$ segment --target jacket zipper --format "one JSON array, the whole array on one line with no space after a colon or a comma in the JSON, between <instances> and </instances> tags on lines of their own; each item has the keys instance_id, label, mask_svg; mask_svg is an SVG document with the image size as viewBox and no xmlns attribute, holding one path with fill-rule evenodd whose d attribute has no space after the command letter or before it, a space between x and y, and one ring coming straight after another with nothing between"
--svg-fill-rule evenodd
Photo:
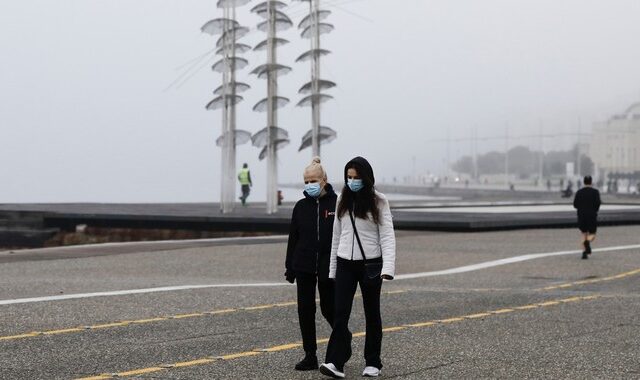
<instances>
[{"instance_id":1,"label":"jacket zipper","mask_svg":"<svg viewBox=\"0 0 640 380\"><path fill-rule=\"evenodd\" d=\"M316 260L316 275L318 274L319 270L319 259L320 239L320 200L318 199L316 200L317 204L317 239Z\"/></svg>"}]
</instances>

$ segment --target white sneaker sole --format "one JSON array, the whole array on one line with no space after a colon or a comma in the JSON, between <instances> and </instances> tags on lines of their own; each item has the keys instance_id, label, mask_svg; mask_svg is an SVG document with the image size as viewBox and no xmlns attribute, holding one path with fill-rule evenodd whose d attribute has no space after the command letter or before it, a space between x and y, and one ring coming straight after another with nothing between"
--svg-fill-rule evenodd
<instances>
[{"instance_id":1,"label":"white sneaker sole","mask_svg":"<svg viewBox=\"0 0 640 380\"><path fill-rule=\"evenodd\" d=\"M338 379L345 378L345 375L343 374L341 375L334 372L329 368L323 365L322 364L319 368L319 372L324 375L327 376Z\"/></svg>"}]
</instances>

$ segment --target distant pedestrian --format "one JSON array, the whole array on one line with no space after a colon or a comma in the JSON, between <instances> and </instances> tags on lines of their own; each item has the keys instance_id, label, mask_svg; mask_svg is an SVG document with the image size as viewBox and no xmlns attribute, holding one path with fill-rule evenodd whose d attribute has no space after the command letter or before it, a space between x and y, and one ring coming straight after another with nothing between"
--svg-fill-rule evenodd
<instances>
[{"instance_id":1,"label":"distant pedestrian","mask_svg":"<svg viewBox=\"0 0 640 380\"><path fill-rule=\"evenodd\" d=\"M582 244L584 248L582 258L587 260L592 251L591 244L595 239L597 230L597 216L601 205L601 201L599 191L592 187L592 176L584 176L584 187L576 192L574 200L574 207L577 211L579 228L582 234Z\"/></svg>"},{"instance_id":2,"label":"distant pedestrian","mask_svg":"<svg viewBox=\"0 0 640 380\"><path fill-rule=\"evenodd\" d=\"M252 187L252 183L250 171L248 168L248 164L244 162L243 166L238 175L238 179L241 185L242 195L239 199L241 200L243 206L246 206L246 201L250 193L250 188Z\"/></svg>"},{"instance_id":3,"label":"distant pedestrian","mask_svg":"<svg viewBox=\"0 0 640 380\"><path fill-rule=\"evenodd\" d=\"M546 183L547 189L547 191L551 191L552 187L552 184L550 179L548 179Z\"/></svg>"},{"instance_id":4,"label":"distant pedestrian","mask_svg":"<svg viewBox=\"0 0 640 380\"><path fill-rule=\"evenodd\" d=\"M297 301L299 321L305 355L304 359L295 365L295 369L301 371L314 370L318 368L315 316L316 312L316 284L319 292L321 312L327 322L332 326L334 319L334 282L328 279L335 209L337 196L332 187L327 181L327 175L322 166L319 158L315 158L305 170L303 175L304 183L304 198L298 201L293 210L290 227L290 231L285 264L285 278L291 283L297 282Z\"/></svg>"},{"instance_id":5,"label":"distant pedestrian","mask_svg":"<svg viewBox=\"0 0 640 380\"><path fill-rule=\"evenodd\" d=\"M567 188L561 192L563 198L570 198L573 194L573 185L572 181L569 180L567 183Z\"/></svg>"},{"instance_id":6,"label":"distant pedestrian","mask_svg":"<svg viewBox=\"0 0 640 380\"><path fill-rule=\"evenodd\" d=\"M335 319L327 350L325 363L320 366L320 373L335 378L344 378L344 365L350 359L352 352L351 344L352 336L348 329L349 320L356 288L360 285L366 323L366 334L364 352L366 364L362 376L375 377L379 376L382 365L381 359L382 325L380 309L380 294L383 280L393 280L395 270L396 242L389 203L384 195L375 190L375 180L373 171L368 161L360 156L348 162L344 170L345 185L339 198L334 225L329 277L335 279Z\"/></svg>"}]
</instances>

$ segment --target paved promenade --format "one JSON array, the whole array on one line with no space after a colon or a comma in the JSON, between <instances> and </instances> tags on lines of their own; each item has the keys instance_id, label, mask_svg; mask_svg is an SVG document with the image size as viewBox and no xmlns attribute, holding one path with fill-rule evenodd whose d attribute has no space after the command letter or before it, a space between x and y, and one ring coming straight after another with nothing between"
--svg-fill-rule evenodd
<instances>
[{"instance_id":1,"label":"paved promenade","mask_svg":"<svg viewBox=\"0 0 640 380\"><path fill-rule=\"evenodd\" d=\"M120 244L0 253L0 379L148 378L170 379L320 379L318 372L298 373L291 369L302 354L295 302L295 288L283 282L284 238L276 237L266 239ZM383 343L383 377L409 379L442 378L640 378L640 280L640 241L637 227L602 227L592 258L580 261L575 229L529 230L478 233L398 232L398 278L383 285L382 309L385 332ZM351 323L354 333L354 356L345 368L348 378L359 378L364 362L362 355L364 326L361 300L356 298ZM319 354L323 356L330 329L318 319Z\"/></svg>"}]
</instances>

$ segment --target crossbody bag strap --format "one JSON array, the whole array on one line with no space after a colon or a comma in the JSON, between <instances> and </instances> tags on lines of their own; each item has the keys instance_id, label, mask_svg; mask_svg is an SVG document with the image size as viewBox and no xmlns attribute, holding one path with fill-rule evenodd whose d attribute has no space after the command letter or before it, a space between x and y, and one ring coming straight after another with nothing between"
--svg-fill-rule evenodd
<instances>
[{"instance_id":1,"label":"crossbody bag strap","mask_svg":"<svg viewBox=\"0 0 640 380\"><path fill-rule=\"evenodd\" d=\"M349 210L349 214L355 235L365 263L366 263L367 259L365 255L363 247L358 233L353 215L351 210Z\"/></svg>"}]
</instances>

